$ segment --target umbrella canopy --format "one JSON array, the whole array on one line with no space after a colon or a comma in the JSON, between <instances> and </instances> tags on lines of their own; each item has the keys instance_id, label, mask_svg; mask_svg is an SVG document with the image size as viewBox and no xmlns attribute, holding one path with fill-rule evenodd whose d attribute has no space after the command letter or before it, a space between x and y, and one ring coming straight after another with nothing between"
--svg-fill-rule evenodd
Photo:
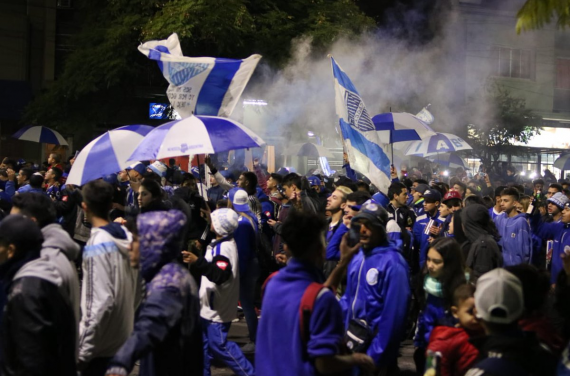
<instances>
[{"instance_id":1,"label":"umbrella canopy","mask_svg":"<svg viewBox=\"0 0 570 376\"><path fill-rule=\"evenodd\" d=\"M133 162L126 162L145 135L155 128L147 125L128 125L107 132L89 143L77 156L67 179L67 184L81 185L109 174L118 172L129 166Z\"/></svg>"},{"instance_id":2,"label":"umbrella canopy","mask_svg":"<svg viewBox=\"0 0 570 376\"><path fill-rule=\"evenodd\" d=\"M383 113L373 117L372 120L375 126L376 131L379 133L380 140L391 143L419 140L436 135L436 132L431 129L427 124L412 114L406 113Z\"/></svg>"},{"instance_id":3,"label":"umbrella canopy","mask_svg":"<svg viewBox=\"0 0 570 376\"><path fill-rule=\"evenodd\" d=\"M288 149L288 151L284 155L298 156L302 156L316 158L324 157L329 158L335 158L330 151L324 147L310 142L294 145Z\"/></svg>"},{"instance_id":4,"label":"umbrella canopy","mask_svg":"<svg viewBox=\"0 0 570 376\"><path fill-rule=\"evenodd\" d=\"M60 145L68 145L64 137L58 132L47 127L43 126L35 126L31 125L23 128L11 136L16 139L35 142L40 143L44 143Z\"/></svg>"},{"instance_id":5,"label":"umbrella canopy","mask_svg":"<svg viewBox=\"0 0 570 376\"><path fill-rule=\"evenodd\" d=\"M425 157L442 153L446 153L464 150L469 150L473 148L459 137L452 134L444 133L437 133L436 135L422 140L412 142L408 147L405 152L406 155L411 155Z\"/></svg>"},{"instance_id":6,"label":"umbrella canopy","mask_svg":"<svg viewBox=\"0 0 570 376\"><path fill-rule=\"evenodd\" d=\"M570 154L566 154L561 156L555 160L553 166L561 170L570 170Z\"/></svg>"},{"instance_id":7,"label":"umbrella canopy","mask_svg":"<svg viewBox=\"0 0 570 376\"><path fill-rule=\"evenodd\" d=\"M465 169L467 168L467 164L465 163L464 159L457 155L452 153L445 153L441 154L427 157L425 158L430 161L446 167L452 168L456 168L461 167Z\"/></svg>"},{"instance_id":8,"label":"umbrella canopy","mask_svg":"<svg viewBox=\"0 0 570 376\"><path fill-rule=\"evenodd\" d=\"M171 157L200 154L212 154L232 150L259 147L266 143L253 132L241 124L231 119L211 116L191 116L181 120L173 121L162 125L154 129L145 137L128 160L134 161L169 158Z\"/></svg>"}]
</instances>

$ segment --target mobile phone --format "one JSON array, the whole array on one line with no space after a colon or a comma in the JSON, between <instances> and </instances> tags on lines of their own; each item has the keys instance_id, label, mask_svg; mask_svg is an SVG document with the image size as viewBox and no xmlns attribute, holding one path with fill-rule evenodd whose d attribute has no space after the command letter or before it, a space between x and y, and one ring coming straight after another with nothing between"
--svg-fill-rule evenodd
<instances>
[{"instance_id":1,"label":"mobile phone","mask_svg":"<svg viewBox=\"0 0 570 376\"><path fill-rule=\"evenodd\" d=\"M74 159L76 159L79 153L79 150L76 150L74 157Z\"/></svg>"}]
</instances>

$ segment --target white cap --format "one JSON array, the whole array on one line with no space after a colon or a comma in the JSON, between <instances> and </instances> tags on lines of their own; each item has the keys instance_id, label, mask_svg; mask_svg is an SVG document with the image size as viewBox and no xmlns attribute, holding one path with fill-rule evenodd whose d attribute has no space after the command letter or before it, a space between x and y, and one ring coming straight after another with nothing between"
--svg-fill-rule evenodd
<instances>
[{"instance_id":1,"label":"white cap","mask_svg":"<svg viewBox=\"0 0 570 376\"><path fill-rule=\"evenodd\" d=\"M477 281L476 290L474 296L477 313L477 317L487 322L502 324L509 324L514 322L522 315L524 308L524 303L522 285L520 281L516 276L502 268L498 268L482 275Z\"/></svg>"},{"instance_id":2,"label":"white cap","mask_svg":"<svg viewBox=\"0 0 570 376\"><path fill-rule=\"evenodd\" d=\"M211 218L213 227L215 232L219 235L223 237L230 235L234 232L238 225L238 215L234 210L226 208L220 208L211 213Z\"/></svg>"},{"instance_id":3,"label":"white cap","mask_svg":"<svg viewBox=\"0 0 570 376\"><path fill-rule=\"evenodd\" d=\"M248 195L246 191L242 189L239 189L235 194L232 202L233 206L236 210L241 212L248 211L249 209L248 199Z\"/></svg>"},{"instance_id":4,"label":"white cap","mask_svg":"<svg viewBox=\"0 0 570 376\"><path fill-rule=\"evenodd\" d=\"M155 161L155 162L148 166L148 168L157 174L162 177L166 177L167 167L163 162L159 161Z\"/></svg>"}]
</instances>

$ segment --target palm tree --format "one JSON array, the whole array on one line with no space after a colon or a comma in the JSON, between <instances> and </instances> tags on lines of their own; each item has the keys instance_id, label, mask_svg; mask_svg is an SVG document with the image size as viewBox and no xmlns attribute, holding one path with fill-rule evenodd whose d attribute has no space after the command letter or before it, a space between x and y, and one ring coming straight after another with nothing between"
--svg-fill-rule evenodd
<instances>
[{"instance_id":1,"label":"palm tree","mask_svg":"<svg viewBox=\"0 0 570 376\"><path fill-rule=\"evenodd\" d=\"M517 15L517 22L516 27L517 33L524 31L538 29L549 23L554 15L557 17L557 26L560 28L565 28L566 26L570 26L570 0L528 0L519 11Z\"/></svg>"}]
</instances>

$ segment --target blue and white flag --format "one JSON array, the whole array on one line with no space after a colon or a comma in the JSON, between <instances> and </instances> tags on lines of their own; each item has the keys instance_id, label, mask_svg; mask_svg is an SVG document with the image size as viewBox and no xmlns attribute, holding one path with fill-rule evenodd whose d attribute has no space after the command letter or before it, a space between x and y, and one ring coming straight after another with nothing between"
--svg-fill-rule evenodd
<instances>
[{"instance_id":1,"label":"blue and white flag","mask_svg":"<svg viewBox=\"0 0 570 376\"><path fill-rule=\"evenodd\" d=\"M432 104L429 104L414 116L418 118L428 125L432 124L433 123L435 119L433 115L427 108Z\"/></svg>"},{"instance_id":2,"label":"blue and white flag","mask_svg":"<svg viewBox=\"0 0 570 376\"><path fill-rule=\"evenodd\" d=\"M262 55L254 55L242 60L207 57L187 57L183 55L177 34L173 33L167 40L150 41L138 46L139 51L152 60L156 60L166 80L170 83L167 93L168 99L174 108L183 119L193 114L229 117L233 111L246 85L254 71Z\"/></svg>"},{"instance_id":3,"label":"blue and white flag","mask_svg":"<svg viewBox=\"0 0 570 376\"><path fill-rule=\"evenodd\" d=\"M332 69L335 82L335 106L350 165L354 169L363 174L380 190L386 190L391 183L390 172L390 159L382 145L389 143L389 140L380 140L374 125L358 92L350 79L331 56Z\"/></svg>"}]
</instances>

